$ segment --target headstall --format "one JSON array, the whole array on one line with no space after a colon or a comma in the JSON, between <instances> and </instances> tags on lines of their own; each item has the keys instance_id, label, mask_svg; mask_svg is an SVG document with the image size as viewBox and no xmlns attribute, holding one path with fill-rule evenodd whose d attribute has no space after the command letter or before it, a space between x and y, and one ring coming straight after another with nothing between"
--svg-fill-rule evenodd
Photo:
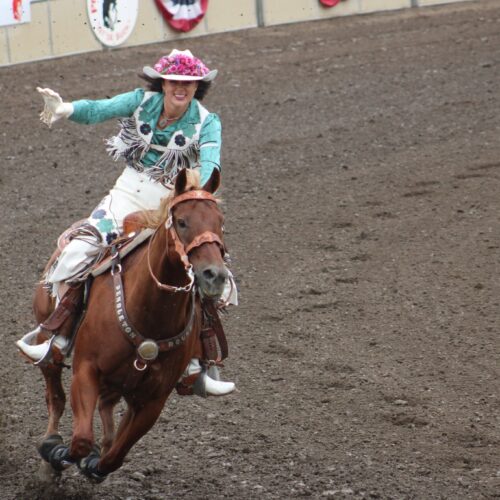
<instances>
[{"instance_id":1,"label":"headstall","mask_svg":"<svg viewBox=\"0 0 500 500\"><path fill-rule=\"evenodd\" d=\"M192 288L194 284L194 275L191 264L188 257L189 252L198 247L206 243L217 243L224 257L225 247L217 234L207 231L195 237L191 243L185 247L178 236L173 223L172 211L174 207L180 203L191 200L205 200L217 203L216 198L211 194L202 190L195 190L186 192L174 198L170 205L167 219L165 223L165 228L167 231L167 252L169 238L173 241L175 250L184 266L189 282L187 285L179 287L161 283L155 276L151 267L150 258L150 249L151 243L155 235L152 236L149 242L147 253L147 259L149 272L151 277L159 289L171 292L189 292Z\"/></svg>"}]
</instances>

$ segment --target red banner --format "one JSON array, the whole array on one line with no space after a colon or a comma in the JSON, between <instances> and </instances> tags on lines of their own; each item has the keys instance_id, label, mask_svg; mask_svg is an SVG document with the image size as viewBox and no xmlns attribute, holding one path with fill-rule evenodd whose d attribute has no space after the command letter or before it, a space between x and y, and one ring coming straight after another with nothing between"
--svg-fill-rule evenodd
<instances>
[{"instance_id":1,"label":"red banner","mask_svg":"<svg viewBox=\"0 0 500 500\"><path fill-rule=\"evenodd\" d=\"M337 5L341 0L320 0L321 4L322 4L327 7L333 7Z\"/></svg>"},{"instance_id":2,"label":"red banner","mask_svg":"<svg viewBox=\"0 0 500 500\"><path fill-rule=\"evenodd\" d=\"M208 0L155 0L158 7L165 19L172 28L178 31L187 32L193 29L201 20L204 16L208 6Z\"/></svg>"}]
</instances>

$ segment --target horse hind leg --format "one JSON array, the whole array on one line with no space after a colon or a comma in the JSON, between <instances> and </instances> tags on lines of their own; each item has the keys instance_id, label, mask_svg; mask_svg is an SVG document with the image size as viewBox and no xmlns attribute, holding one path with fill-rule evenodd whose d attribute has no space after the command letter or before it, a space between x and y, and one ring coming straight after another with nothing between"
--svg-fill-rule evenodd
<instances>
[{"instance_id":1,"label":"horse hind leg","mask_svg":"<svg viewBox=\"0 0 500 500\"><path fill-rule=\"evenodd\" d=\"M53 362L39 365L45 380L46 390L45 394L48 413L48 426L45 435L47 437L59 434L59 422L65 408L66 398L62 383L62 373L64 358L60 353L54 353ZM36 319L40 324L51 314L54 308L54 300L45 288L42 283L39 283L35 290L33 307ZM42 342L47 339L46 334L42 331L38 334L37 341ZM53 260L57 252L55 252L48 264Z\"/></svg>"},{"instance_id":2,"label":"horse hind leg","mask_svg":"<svg viewBox=\"0 0 500 500\"><path fill-rule=\"evenodd\" d=\"M62 372L63 366L59 364L48 364L40 367L45 380L46 388L45 396L48 413L48 424L45 436L46 437L53 435L59 434L59 423L65 408L66 398L62 383Z\"/></svg>"},{"instance_id":3,"label":"horse hind leg","mask_svg":"<svg viewBox=\"0 0 500 500\"><path fill-rule=\"evenodd\" d=\"M37 447L40 454L43 460L39 473L40 478L46 481L53 481L60 472L74 463L69 456L69 448L63 444L63 440L59 432L59 423L65 407L66 398L62 384L62 365L48 364L49 365L40 366L46 382L46 400L49 418L48 419L48 426L44 437L38 442Z\"/></svg>"}]
</instances>

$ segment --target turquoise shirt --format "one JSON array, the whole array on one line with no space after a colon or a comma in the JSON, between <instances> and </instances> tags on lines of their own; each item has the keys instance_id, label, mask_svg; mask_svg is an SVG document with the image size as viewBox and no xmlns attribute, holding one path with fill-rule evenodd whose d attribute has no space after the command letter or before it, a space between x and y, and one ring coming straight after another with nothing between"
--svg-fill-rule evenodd
<instances>
[{"instance_id":1,"label":"turquoise shirt","mask_svg":"<svg viewBox=\"0 0 500 500\"><path fill-rule=\"evenodd\" d=\"M80 124L96 124L114 118L120 118L131 117L142 101L145 90L140 88L133 91L118 95L109 99L95 100L79 100L73 102L74 111L69 119ZM221 135L221 123L219 118L215 113L210 113L205 120L201 129L199 145L200 149L201 180L202 186L210 177L214 168L220 169ZM166 146L176 130L186 128L189 123L199 123L200 119L198 107L194 98L184 115L175 123L163 129L155 128L151 143ZM151 98L153 107L152 115L156 124L163 108L163 94L159 93ZM142 165L146 168L155 164L161 154L156 150L150 149L141 160ZM209 143L206 147L201 147Z\"/></svg>"}]
</instances>

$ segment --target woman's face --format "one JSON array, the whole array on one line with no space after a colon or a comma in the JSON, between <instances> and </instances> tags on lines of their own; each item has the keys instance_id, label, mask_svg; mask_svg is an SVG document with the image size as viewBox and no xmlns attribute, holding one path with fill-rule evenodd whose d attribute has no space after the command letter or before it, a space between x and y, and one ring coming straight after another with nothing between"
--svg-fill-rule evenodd
<instances>
[{"instance_id":1,"label":"woman's face","mask_svg":"<svg viewBox=\"0 0 500 500\"><path fill-rule=\"evenodd\" d=\"M162 84L165 102L165 103L173 108L177 108L178 109L187 107L193 98L198 86L198 81L185 81L163 80Z\"/></svg>"}]
</instances>

